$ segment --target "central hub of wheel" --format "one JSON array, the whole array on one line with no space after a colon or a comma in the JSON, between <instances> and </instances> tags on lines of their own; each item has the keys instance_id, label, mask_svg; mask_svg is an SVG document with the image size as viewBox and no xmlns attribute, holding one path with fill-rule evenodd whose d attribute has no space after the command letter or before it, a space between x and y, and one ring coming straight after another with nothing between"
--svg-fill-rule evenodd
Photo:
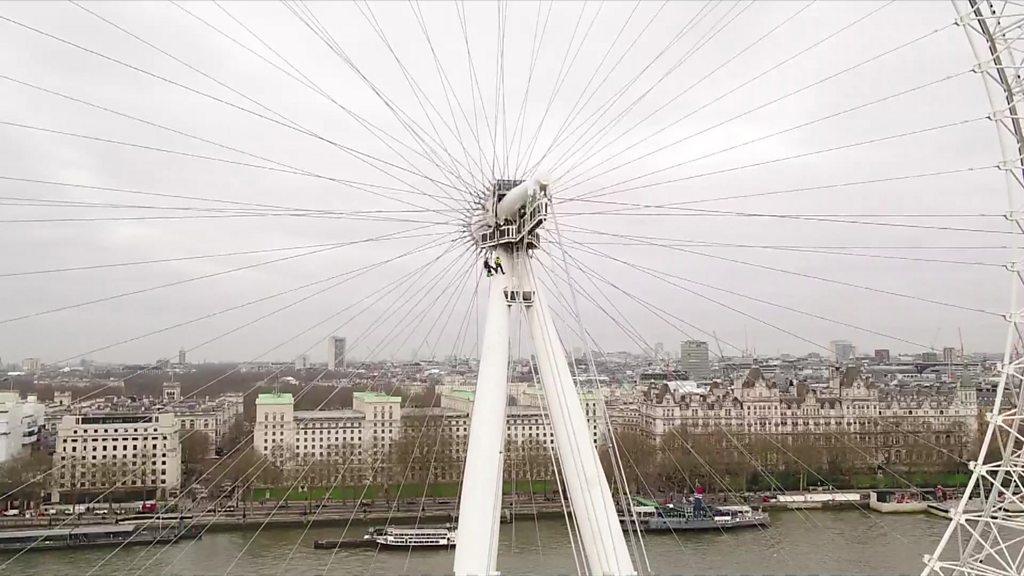
<instances>
[{"instance_id":1,"label":"central hub of wheel","mask_svg":"<svg viewBox=\"0 0 1024 576\"><path fill-rule=\"evenodd\" d=\"M514 251L533 249L539 244L537 232L548 215L549 201L546 183L536 179L528 180L517 180L499 179L492 185L490 193L484 203L481 214L472 231L475 243L484 250L491 250L504 244Z\"/></svg>"}]
</instances>

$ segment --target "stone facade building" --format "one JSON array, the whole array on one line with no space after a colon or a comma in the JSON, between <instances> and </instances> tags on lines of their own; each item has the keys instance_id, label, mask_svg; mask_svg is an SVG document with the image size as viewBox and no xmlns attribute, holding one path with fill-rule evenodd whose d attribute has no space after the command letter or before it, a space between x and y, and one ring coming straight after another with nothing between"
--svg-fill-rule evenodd
<instances>
[{"instance_id":1,"label":"stone facade building","mask_svg":"<svg viewBox=\"0 0 1024 576\"><path fill-rule=\"evenodd\" d=\"M56 502L92 498L112 487L117 491L132 492L143 498L157 496L163 498L172 497L180 489L181 473L181 459L179 443L179 430L173 413L149 414L67 415L60 420L53 465L59 469L55 474L52 498Z\"/></svg>"},{"instance_id":2,"label":"stone facade building","mask_svg":"<svg viewBox=\"0 0 1024 576\"><path fill-rule=\"evenodd\" d=\"M824 387L790 382L788 387L766 379L759 368L755 367L740 381L713 384L705 389L692 382L653 380L647 383L639 404L641 434L657 442L679 435L692 437L724 431L731 435L762 436L774 439L813 438L822 446L856 445L865 452L865 458L873 458L884 464L907 464L913 459L908 446L922 444L932 447L925 452L936 458L945 453L961 458L969 457L978 428L978 404L975 387L970 384L915 389L878 385L863 376L858 367L849 367L837 374Z\"/></svg>"},{"instance_id":3,"label":"stone facade building","mask_svg":"<svg viewBox=\"0 0 1024 576\"><path fill-rule=\"evenodd\" d=\"M295 411L291 394L262 394L256 399L255 449L281 467L303 466L317 460L335 460L361 471L378 469L388 462L393 450L403 450L433 461L440 456L445 465L430 472L436 479L451 480L459 479L469 434L474 394L472 390L453 390L442 394L441 407L421 408L402 407L400 397L373 392L358 392L353 395L353 408L345 410ZM511 453L528 447L542 451L544 459L549 459L548 449L554 449L554 438L538 391L527 389L520 394L520 404L508 407L506 421L506 450ZM599 444L603 439L603 413L597 396L583 394L583 404L593 441Z\"/></svg>"},{"instance_id":4,"label":"stone facade building","mask_svg":"<svg viewBox=\"0 0 1024 576\"><path fill-rule=\"evenodd\" d=\"M243 395L239 393L228 393L214 400L197 401L193 400L186 400L171 407L183 435L199 431L205 433L209 441L207 457L213 457L216 453L216 448L237 418L241 417L243 412Z\"/></svg>"},{"instance_id":5,"label":"stone facade building","mask_svg":"<svg viewBox=\"0 0 1024 576\"><path fill-rule=\"evenodd\" d=\"M29 395L23 400L18 392L6 392L0 392L0 464L29 452L38 440L40 430L44 424L44 405L40 403L35 395Z\"/></svg>"}]
</instances>

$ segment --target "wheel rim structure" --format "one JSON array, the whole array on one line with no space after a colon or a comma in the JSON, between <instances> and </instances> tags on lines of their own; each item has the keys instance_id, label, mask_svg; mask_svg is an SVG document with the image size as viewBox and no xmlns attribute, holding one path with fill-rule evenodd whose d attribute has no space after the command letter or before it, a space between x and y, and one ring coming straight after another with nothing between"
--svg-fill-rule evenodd
<instances>
[{"instance_id":1,"label":"wheel rim structure","mask_svg":"<svg viewBox=\"0 0 1024 576\"><path fill-rule=\"evenodd\" d=\"M926 566L921 575L952 574L1018 575L1024 573L1024 437L1021 433L1021 384L1024 379L1024 335L1021 331L1024 314L1020 301L1022 282L1021 267L1024 262L1019 255L1006 267L1011 276L1010 310L1005 316L1008 326L995 401L991 411L983 415L988 424L977 460L971 463L972 476L934 553L925 557ZM975 71L982 75L992 110L991 117L998 132L1009 207L1007 215L1017 232L1024 232L1021 210L1024 206L1024 144L1019 107L1024 96L1019 64L1024 43L1024 5L1018 2L954 1L959 23L966 33L977 61ZM967 512L967 505L978 494L985 503L981 511Z\"/></svg>"},{"instance_id":2,"label":"wheel rim structure","mask_svg":"<svg viewBox=\"0 0 1024 576\"><path fill-rule=\"evenodd\" d=\"M685 3L675 4L682 8L679 22L659 15L662 8L637 2L627 17L625 3L610 17L604 12L593 35L609 41L604 55L587 41L605 3L594 6L588 2L563 10L557 2L538 2L536 8L518 18L513 14L510 31L522 30L523 37L512 36L510 55L519 48L518 60L510 56L512 85L525 78L525 86L516 86L515 96L522 90L521 104L513 96L506 106L505 44L507 11L512 3L498 2L492 11L489 7L471 19L467 16L466 3L455 3L448 26L463 38L452 38L450 46L438 44L442 58L435 52L424 13L416 2L403 9L411 9L411 16L396 12L384 18L405 18L409 34L420 34L422 43L411 46L429 59L405 61L419 63L406 66L394 49L384 28L394 31L394 20L383 26L374 14L375 5L365 2L351 4L349 11L323 20L334 24L346 24L345 16L361 16L369 28L346 29L350 33L361 30L372 45L363 42L359 34L347 39L346 45L369 47L368 50L386 50L392 56L381 61L387 64L388 74L363 75L367 63L362 58L353 58L317 18L316 12L302 2L281 3L297 21L296 26L313 41L310 46L324 51L328 59L313 62L334 74L335 68L343 63L358 88L344 98L345 106L334 99L326 89L315 83L274 48L281 39L276 37L270 44L217 3L207 6L213 14L218 8L222 13L216 22L237 24L259 45L278 58L284 67L175 3L171 4L197 23L203 33L219 34L233 46L246 49L242 54L246 63L251 55L311 91L314 98L307 101L304 96L282 104L279 112L276 107L280 103L268 99L263 105L264 94L257 100L247 95L245 80L251 79L245 75L229 84L203 71L204 65L192 65L91 11L91 8L70 3L259 108L250 108L18 22L0 13L0 26L18 25L20 33L43 35L47 41L60 41L67 49L76 49L128 69L131 72L187 91L188 96L231 108L244 122L211 126L211 132L227 132L226 128L245 128L249 122L258 123L279 138L277 130L285 130L290 135L319 145L329 145L332 156L309 156L330 162L329 171L339 167L333 154L345 153L344 178L312 171L316 164L288 163L6 76L7 69L0 78L32 90L58 96L73 105L85 105L97 111L112 113L124 119L245 157L245 163L221 156L200 155L174 148L164 148L0 120L0 129L30 129L51 136L75 137L92 143L121 146L150 153L170 154L187 161L207 161L261 172L259 174L309 178L309 182L332 185L331 190L295 185L295 192L328 193L327 203L310 207L303 203L271 204L254 202L246 186L264 185L255 176L251 183L237 175L238 187L224 186L224 195L215 198L136 190L135 187L114 179L119 188L1 175L0 181L160 197L161 199L215 204L214 206L107 204L106 201L89 201L71 195L70 199L8 197L7 202L38 202L22 205L50 209L60 206L69 208L123 208L132 210L157 210L160 216L139 217L157 219L280 216L290 218L316 218L332 236L337 230L334 224L323 219L362 221L370 229L363 238L354 226L345 239L351 241L253 250L247 244L229 252L181 256L176 251L173 258L135 260L65 268L49 268L2 274L0 277L119 267L296 250L310 251L211 273L204 269L200 275L142 289L133 284L120 293L0 319L0 325L122 298L353 245L372 245L371 242L428 238L393 249L391 253L367 250L364 256L369 263L363 264L362 259L340 259L318 264L331 269L333 275L257 298L255 291L251 299L183 321L177 316L169 326L135 335L134 331L118 336L119 341L62 359L58 364L164 333L278 297L303 293L301 290L317 288L238 327L233 325L219 336L199 342L191 341L188 354L324 293L366 273L373 274L375 286L344 286L346 306L336 311L333 305L314 310L317 314L309 321L313 325L252 359L253 363L306 336L319 338L300 351L290 362L307 362L306 353L344 329L352 344L365 347L360 351L366 360L357 368L351 364L352 373L364 372L371 362L397 362L398 350L410 343L414 362L429 343L431 361L435 360L435 350L440 349L442 356L451 340L450 358L471 366L470 356L476 347L479 362L475 376L483 385L477 384L471 411L479 413L475 422L484 422L488 441L483 446L487 458L469 457L456 500L466 511L459 525L458 542L461 544L455 552L455 573L497 573L499 530L498 526L503 504L503 467L508 425L504 422L509 401L511 351L514 349L509 311L514 304L523 314L535 357L519 367L528 366L534 390L541 389L544 398L556 398L557 406L546 400L537 405L541 409L537 421L559 432L552 433L553 442L546 442L548 452L538 454L550 457L553 479L561 506L573 561L579 574L653 573L639 529L634 536L629 527L639 524L635 515L625 523L632 550L628 550L611 496L616 487L623 516L630 511L629 491L654 498L654 491L649 489L632 460L639 460L643 453L622 452L635 472L634 488L627 479L623 460L620 460L614 429L603 404L598 425L607 435L614 478L608 481L601 473L601 460L596 456L587 422L589 414L581 414L576 388L589 382L596 389L599 403L605 398L600 394L601 379L593 360L593 351L605 355L597 337L608 333L587 328L577 303L577 290L585 299L579 300L612 332L623 336L657 364L665 359L664 349L652 348L630 320L630 310L656 317L670 327L670 334L696 339L687 329L702 335L705 340L713 338L723 361L722 342L741 355L756 357L756 350L748 355L746 323L780 334L801 346L810 345L827 350L813 335L808 338L783 325L790 326L788 319L779 324L729 304L732 295L752 304L799 314L802 322L829 322L834 330L836 326L928 350L935 350L934 341L929 346L883 332L884 325L868 328L842 320L849 310L840 310L835 318L825 311L832 308L824 302L824 309L797 303L792 306L746 294L749 286L761 285L762 276L748 275L737 291L715 285L727 266L745 266L744 270L786 275L801 280L871 292L875 296L903 298L897 302L916 301L969 313L983 313L989 320L1003 318L1007 327L995 403L988 416L977 461L970 464L971 478L961 499L950 514L952 520L942 534L934 554L925 557L923 575L982 574L984 575L1024 574L1024 435L1019 422L1022 390L1024 390L1024 332L1020 323L1024 322L1024 250L1015 247L1014 257L993 262L966 262L856 252L864 250L908 249L980 249L985 250L1012 248L1008 246L940 246L929 238L907 248L904 242L897 246L846 246L847 235L840 234L845 246L790 244L786 235L780 235L779 243L759 245L757 235L762 230L751 225L744 236L728 243L707 240L658 236L659 233L675 235L676 230L716 235L733 231L728 225L687 227L683 219L641 230L644 235L633 235L633 228L616 229L611 218L614 215L643 217L642 223L661 217L703 216L723 219L723 217L739 217L743 222L788 222L815 225L820 233L825 224L868 225L870 230L953 232L962 235L968 233L1006 234L1005 230L930 225L902 221L876 221L879 218L991 218L998 220L1004 216L1016 230L1009 232L1016 239L1018 234L1024 234L1024 129L1022 129L1018 104L1024 95L1019 66L1024 58L1018 53L1024 35L1024 2L992 2L987 0L953 0L957 23L966 33L975 58L967 56L959 36L941 48L953 47L945 58L934 50L921 57L956 66L956 72L936 79L929 74L925 84L906 72L921 67L907 59L886 66L896 66L896 79L911 83L913 87L887 88L884 95L872 94L871 101L856 97L861 92L825 84L849 72L855 80L856 74L879 74L878 70L868 67L910 45L917 45L929 38L946 39L938 35L939 31L952 30L952 14L940 10L943 26L908 40L898 38L896 46L873 52L866 58L859 56L849 66L837 67L828 54L814 54L805 71L812 71L816 65L830 67L821 75L809 73L809 84L802 81L794 89L792 76L778 80L776 86L759 86L756 82L779 71L795 76L802 71L784 68L849 30L864 33L865 26L855 27L891 5L900 4L887 0L869 11L857 11L856 18L838 28L817 30L814 38L799 38L790 46L786 41L773 47L786 57L777 61L765 57L765 62L754 61L748 65L740 56L763 52L773 57L771 43L785 36L776 32L816 3L800 1L800 6L777 13L784 17L758 37L755 33L760 33L764 24L772 23L777 15L759 18L759 26L733 36L717 36L756 2L710 2L693 9ZM916 296L899 288L890 289L765 264L766 258L753 261L713 255L700 249L711 248L762 248L799 254L798 258L808 258L810 254L884 258L891 263L914 261L935 264L981 265L1003 278L1003 261L1010 275L1011 297L1008 312L1003 313L1002 305L985 309ZM706 202L774 198L789 193L846 191L854 186L869 186L895 182L917 182L920 179L986 171L989 169L1000 168L1009 202L1008 212L1002 213L1001 199L995 199L1000 207L987 214L805 214L803 209L794 211L797 201L772 206L769 212L761 213L752 207L753 202L736 210L693 208ZM860 173L862 164L871 155L859 156L854 151L875 145L900 145L903 138L936 134L940 131L991 119L996 125L1001 153L999 164L986 157L987 165L947 165L888 171L889 161L877 161L879 173ZM964 78L974 90L978 86L966 78L972 70L982 76L990 105L986 110L971 90L966 96L981 110L962 120L959 116L952 122L936 125L930 121L926 129L918 125L891 127L895 119L914 121L932 110L953 109L944 98L931 98L939 104L927 109L922 100L910 103L919 114L891 113L887 119L882 110L876 121L848 117L875 106L900 99L957 78ZM359 503L353 506L338 542L344 539L355 516L365 502L371 483L383 483L386 495L389 481L400 482L393 503L389 503L386 527L392 523L392 515L399 508L400 498L411 476L412 462L406 464L391 465L382 451L362 462L365 477L354 481L346 473L357 452L341 458L341 452L327 454L336 464L345 461L326 494L331 494L339 482L351 483ZM647 283L661 283L651 294L673 299L672 308L685 310L688 304L710 306L742 318L744 339L742 350L713 330L705 330L633 294L634 280L640 277L646 292ZM418 527L424 508L422 503L427 497L427 487L438 475L433 456L456 451L440 443L446 425L445 412L432 420L424 416L418 427L409 426L409 438L416 443L405 446L412 455L430 453L430 462L421 461L418 473L425 472L416 521ZM671 266L686 269L691 260L705 259L721 268L698 266L710 282L698 281L653 269L650 260L638 258L632 262L595 248L602 245L639 246L672 250ZM548 180L559 199L517 206L499 218L497 201L488 204L492 192L496 195L501 181L516 191L521 177L543 176L545 195ZM321 122L335 114L342 119L332 129L343 126L352 129L360 146L369 146L365 151L335 141L326 132L322 135L290 116L293 111L287 105L296 102L303 106L303 112L314 113L314 122ZM223 574L243 571L239 561L280 507L287 506L288 496L310 470L313 459L293 468L299 474L238 553L233 558ZM811 91L820 85L831 89L831 95L852 96L845 107L823 106L819 116L813 106L798 106L799 102L787 101L792 96L832 101ZM354 381L368 390L384 393L384 384L377 376L389 374L389 370L381 369L371 377L355 378L351 373L334 376L338 385L316 409L319 411L342 385ZM531 242L529 234L535 229L521 222L531 223L532 208L528 206L551 206L551 224L541 236L546 243ZM690 118L747 87L764 88L764 93L748 101L730 103L717 112L722 116ZM628 278L615 276L611 282L598 270L588 267L569 252L565 244L589 259L597 258L618 271L621 264L630 267ZM565 32L572 30L572 35L563 34L569 41L542 49L545 29L553 6L556 8L555 22L561 18ZM685 439L682 443L692 456L692 469L700 476L715 479L731 496L735 496L711 465L707 464ZM271 460L256 464L231 484L231 491L247 489ZM491 278L489 259L500 254L510 269L507 277L503 268L499 276L484 281L479 265L483 258L489 269L485 278ZM306 527L277 571L284 574L310 526L315 525L323 503L310 519L304 518ZM727 432L724 433L743 453L739 460L748 459L773 487L781 487L774 477ZM844 138L819 142L820 136L796 138L799 129L823 127ZM743 78L737 83L732 78L712 76L735 61L747 65ZM378 268L410 256L421 260L403 274ZM632 52L634 43L657 36L647 32L649 24L659 28L671 38L664 43L638 44L637 52ZM364 206L337 194L334 185L343 186L344 192L370 194L371 204ZM726 44L721 51L725 61L707 57L701 50L715 39ZM497 32L484 38L491 28L475 30L484 40L471 42L468 31L480 22L492 23L495 19ZM697 492L684 470L667 451L675 470L665 467L683 489L681 477ZM852 138L843 133L843 126L856 128L854 121L862 126L886 126L885 135L851 130ZM543 92L530 93L535 66L554 74L552 82L540 74L534 84L547 84ZM147 560L137 573L142 574L171 544L169 543L154 554L144 553L132 560L130 571L139 557ZM911 561L916 572L918 555L935 544L932 534L914 548ZM915 158L907 143L908 151L898 151L885 159L909 165ZM422 447L420 441L429 423L434 423L438 438ZM942 162L940 145L919 155L927 161ZM490 93L491 75L485 73L483 91L476 71L493 67L494 92ZM875 472L883 468L915 490L919 489L885 466L881 457L876 461ZM704 93L719 93L700 84L711 77L711 86L727 88L709 100ZM328 573L341 545L334 546L322 573ZM199 519L213 508L215 521L224 510L216 510L216 500L195 517ZM166 573L190 549L186 546L162 570ZM757 556L757 568L749 572L776 572ZM510 458L513 491L518 491L515 458ZM235 368L183 398L179 396L179 402L238 370ZM249 391L255 391L261 384L269 384L285 367L276 370ZM910 8L910 19L928 23L918 8ZM680 69L698 80L682 82L678 76L670 76ZM327 106L329 115L317 116L311 103ZM124 543L88 572L97 573L103 564L124 546ZM526 235L502 238L502 230L512 228ZM483 203L485 214L494 209L494 219L489 225L486 217L481 217L479 204ZM62 221L59 218L12 220L21 223ZM254 141L278 142L255 132L247 135ZM736 141L719 133L731 130L742 134L742 140ZM998 284L996 297L1000 303L1004 297L1002 279L988 285ZM849 155L817 161L818 156L849 151ZM733 570L739 571L739 556L726 555ZM592 53L593 62L577 63L576 55ZM980 195L960 199L964 204L981 204ZM469 343L472 323L477 324L469 354L462 353ZM841 570L859 560L850 557L835 565ZM538 103L529 123L525 113L530 102ZM704 295L704 289L727 295L723 300ZM470 46L487 46L486 51L478 51L474 64ZM651 133L633 133L633 128L650 124ZM576 226L580 217L603 226ZM380 545L378 544L366 573L373 571ZM611 298L604 293L603 285L622 293ZM974 424L975 404L963 411ZM727 196L706 196L704 192L729 190ZM756 176L744 175L746 169L768 169ZM512 518L512 553L515 554L515 514ZM893 199L895 190L875 189L887 195L881 200ZM313 233L313 225L301 224L303 236ZM413 71L424 67L422 87ZM828 482L796 457L796 461L824 482ZM990 142L987 128L980 128L982 142ZM787 115L799 109L800 117L792 124ZM19 555L0 561L0 572ZM956 134L955 151L960 154L963 140ZM855 167L857 174L846 174L837 167ZM892 35L892 28L879 27L875 33ZM579 463L579 469L565 472L566 463ZM937 191L929 182L920 185L922 191ZM259 90L265 89L265 76L257 76ZM781 144L766 142L776 137L790 138ZM333 267L353 264L339 275ZM797 160L802 169L779 163ZM866 84L882 85L882 82L867 76ZM784 149L779 157L766 143ZM901 329L908 323L901 317L894 319ZM65 464L54 465L44 476L61 469ZM480 349L488 349L490 358L485 362ZM778 121L765 121L765 116L778 114ZM303 323L300 316L282 326ZM568 220L554 220L554 209ZM709 134L723 142L699 139ZM327 370L318 374L312 383L319 383ZM574 344L581 344L580 351L569 354ZM530 498L533 499L533 481L529 476ZM778 545L762 530L771 547ZM827 557L835 552L823 549L820 556ZM404 573L408 573L410 556L406 556ZM894 232L888 239L909 237ZM540 552L540 530L537 528L537 551ZM867 43L861 34L854 45ZM744 156L739 160L729 157L730 152ZM703 30L701 38L685 38ZM787 291L779 284L772 293ZM960 195L959 189L950 185L952 194ZM978 146L991 157L990 147ZM703 178L722 177L708 184ZM739 130L736 121L745 122L744 130ZM830 440L845 438L832 432ZM577 282L572 270L587 283ZM618 300L630 305L619 310ZM997 347L998 331L990 344ZM677 538L681 551L692 558ZM727 43L741 41L742 49ZM838 119L840 127L825 124ZM541 290L550 300L535 296ZM192 108L187 110L190 121L195 114ZM806 302L814 292L802 293ZM220 68L231 68L225 58ZM429 74L437 72L436 86ZM481 318L486 322L481 340ZM665 370L666 377L675 378L671 370ZM533 264L544 276L534 275ZM151 174L138 170L144 178L151 178ZM536 257L526 258L528 247ZM302 49L306 45L295 43L293 49ZM518 360L525 357L520 344ZM600 524L586 517L603 518ZM448 460L449 467L456 468L455 460ZM274 189L272 183L266 183L267 192ZM502 250L488 254L487 247ZM895 569L876 569L878 572L893 572ZM455 34L435 34L434 39ZM651 63L640 67L648 55ZM658 253L658 262L669 260ZM632 13L643 8L634 21ZM561 92L567 82L572 90ZM850 268L841 271L847 274L858 269ZM206 473L191 485L199 485ZM192 179L177 184L193 185ZM718 49L718 44L710 44L709 50ZM329 321L331 330L320 327ZM490 45L496 62L492 66ZM591 289L604 300L591 296ZM788 561L790 554L777 554ZM846 53L855 53L844 43ZM471 561L460 562L460 554ZM680 56L673 65L668 59ZM964 275L955 278L966 284ZM680 454L691 458L677 445ZM708 473L699 470L698 460ZM277 22L256 20L266 25ZM481 302L487 302L487 308L481 310ZM391 469L395 477L384 476ZM366 288L367 295L356 299ZM797 467L806 482L806 473ZM179 363L184 364L184 348ZM977 506L980 496L985 506ZM577 70L577 75L570 76L571 69ZM375 227L398 226L384 230ZM978 429L972 429L972 442ZM780 111L769 107L780 104ZM489 338L490 331L500 336ZM802 519L810 527L812 524L807 518ZM567 232L564 239L559 226ZM833 252L833 250L849 250L854 252ZM884 350L887 364L889 349ZM248 71L246 66L237 67L239 70ZM682 144L691 150L676 148ZM997 179L993 188L1001 188ZM1006 243L1021 246L1020 241ZM492 322L492 318L501 318L501 322ZM963 355L963 337L959 352ZM506 108L513 113L506 118ZM801 572L791 568L786 573ZM486 475L476 472L485 468ZM391 92L397 86L402 92ZM89 218L68 221L90 221ZM111 488L97 498L98 502ZM538 172L543 168L553 173ZM567 331L560 334L557 326ZM759 145L766 145L764 149L755 149ZM760 431L751 433L765 437ZM480 510L487 510L487 519ZM583 87L575 97L576 88ZM847 194L847 197L857 197L857 194ZM523 332L522 322L517 332ZM592 416L597 420L597 408ZM250 480L242 482L252 472ZM481 437L477 426L476 437ZM293 402L300 400L298 393Z\"/></svg>"}]
</instances>

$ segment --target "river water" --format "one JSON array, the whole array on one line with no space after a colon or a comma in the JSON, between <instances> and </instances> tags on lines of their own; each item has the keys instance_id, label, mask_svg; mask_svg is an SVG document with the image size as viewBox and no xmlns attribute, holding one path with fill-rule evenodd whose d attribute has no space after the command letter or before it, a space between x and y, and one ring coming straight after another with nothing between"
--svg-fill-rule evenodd
<instances>
[{"instance_id":1,"label":"river water","mask_svg":"<svg viewBox=\"0 0 1024 576\"><path fill-rule=\"evenodd\" d=\"M643 539L653 574L719 575L732 574L811 575L907 575L920 573L923 554L931 553L948 521L927 514L885 515L851 509L846 511L773 511L771 529L747 529L724 532L650 533ZM325 573L336 575L447 574L451 571L453 552L445 550L408 551L363 549L340 549L332 560L332 552L312 549L315 539L338 539L344 526L317 525L311 528L296 548L302 527L267 527L249 544L255 531L209 532L194 543L179 543L146 551L144 547L122 549L96 570L94 574L134 574L155 555L156 559L143 575L168 574L190 576L231 574L245 575L308 575ZM499 567L503 575L576 574L564 521L555 518L519 519L513 524L502 525ZM23 554L3 570L4 574L23 576L63 574L85 576L113 550L99 549L34 552ZM366 526L352 524L348 536L361 535ZM0 563L11 557L0 554Z\"/></svg>"}]
</instances>

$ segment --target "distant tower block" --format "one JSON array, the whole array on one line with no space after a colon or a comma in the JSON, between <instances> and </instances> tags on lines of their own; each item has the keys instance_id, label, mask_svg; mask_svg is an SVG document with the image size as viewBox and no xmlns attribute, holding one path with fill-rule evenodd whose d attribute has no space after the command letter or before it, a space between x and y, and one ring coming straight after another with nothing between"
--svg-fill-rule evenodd
<instances>
[{"instance_id":1,"label":"distant tower block","mask_svg":"<svg viewBox=\"0 0 1024 576\"><path fill-rule=\"evenodd\" d=\"M844 364L850 361L854 358L856 351L854 346L851 342L844 340L834 340L830 342L830 347L835 360L839 364Z\"/></svg>"},{"instance_id":2,"label":"distant tower block","mask_svg":"<svg viewBox=\"0 0 1024 576\"><path fill-rule=\"evenodd\" d=\"M960 358L959 349L952 347L943 347L943 362L950 363L959 362Z\"/></svg>"},{"instance_id":3,"label":"distant tower block","mask_svg":"<svg viewBox=\"0 0 1024 576\"><path fill-rule=\"evenodd\" d=\"M680 357L683 371L687 372L690 378L694 380L701 380L709 378L711 374L708 343L704 341L690 340L686 340L681 343L680 348Z\"/></svg>"},{"instance_id":4,"label":"distant tower block","mask_svg":"<svg viewBox=\"0 0 1024 576\"><path fill-rule=\"evenodd\" d=\"M179 350L178 355L178 363L179 365L183 365L187 364L186 352L187 351L183 348Z\"/></svg>"},{"instance_id":5,"label":"distant tower block","mask_svg":"<svg viewBox=\"0 0 1024 576\"><path fill-rule=\"evenodd\" d=\"M346 357L346 337L331 336L327 341L327 355L328 369L332 370L343 369L345 365Z\"/></svg>"}]
</instances>

